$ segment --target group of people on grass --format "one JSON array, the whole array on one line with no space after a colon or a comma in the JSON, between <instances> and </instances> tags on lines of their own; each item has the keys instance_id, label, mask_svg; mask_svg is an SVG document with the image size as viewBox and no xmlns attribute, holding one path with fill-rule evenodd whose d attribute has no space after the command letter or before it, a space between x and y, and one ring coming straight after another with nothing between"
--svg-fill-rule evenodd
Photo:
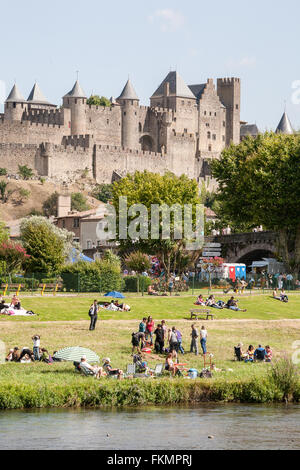
<instances>
[{"instance_id":1,"label":"group of people on grass","mask_svg":"<svg viewBox=\"0 0 300 470\"><path fill-rule=\"evenodd\" d=\"M110 304L108 302L100 304L96 298L93 303L90 307L89 309L90 325L89 330L91 331L95 330L98 318L98 314L101 308L102 309L103 309L111 311L125 311L127 312L131 310L131 307L125 303L119 304L118 301L111 300Z\"/></svg>"},{"instance_id":2,"label":"group of people on grass","mask_svg":"<svg viewBox=\"0 0 300 470\"><path fill-rule=\"evenodd\" d=\"M263 347L260 343L256 349L253 345L249 345L249 346L246 352L243 352L243 344L239 343L237 347L235 347L235 355L238 361L243 361L247 363L259 361L271 363L273 356L272 348L268 345Z\"/></svg>"},{"instance_id":3,"label":"group of people on grass","mask_svg":"<svg viewBox=\"0 0 300 470\"><path fill-rule=\"evenodd\" d=\"M195 303L195 305L200 306L219 309L229 309L234 311L238 311L245 312L248 310L244 309L240 309L238 305L238 300L233 297L235 296L232 296L226 303L222 300L220 300L216 301L215 296L211 295L205 300L201 293L197 299Z\"/></svg>"},{"instance_id":4,"label":"group of people on grass","mask_svg":"<svg viewBox=\"0 0 300 470\"><path fill-rule=\"evenodd\" d=\"M24 346L21 350L17 347L11 348L6 358L6 362L29 363L38 361L48 363L52 363L59 360L54 357L56 350L51 356L46 348L41 348L41 338L38 334L32 337L33 345L32 349Z\"/></svg>"},{"instance_id":5,"label":"group of people on grass","mask_svg":"<svg viewBox=\"0 0 300 470\"><path fill-rule=\"evenodd\" d=\"M144 317L139 325L139 331L132 333L132 353L140 353L144 351L147 346L151 348L154 346L155 352L158 354L172 354L178 359L178 353L185 354L182 342L183 340L182 332L176 327L168 328L164 319L156 327L152 317L150 315L148 318ZM206 345L207 341L207 330L203 325L199 333L195 323L191 327L191 341L190 352L199 355L199 350L198 343L199 341L204 355L207 353L207 349Z\"/></svg>"}]
</instances>

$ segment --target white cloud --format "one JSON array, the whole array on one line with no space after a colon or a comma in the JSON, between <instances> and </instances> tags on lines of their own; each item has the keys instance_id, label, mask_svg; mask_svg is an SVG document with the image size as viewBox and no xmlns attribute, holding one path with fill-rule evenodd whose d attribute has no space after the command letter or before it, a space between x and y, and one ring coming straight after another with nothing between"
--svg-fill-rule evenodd
<instances>
[{"instance_id":1,"label":"white cloud","mask_svg":"<svg viewBox=\"0 0 300 470\"><path fill-rule=\"evenodd\" d=\"M256 65L256 58L254 57L246 57L248 56L244 57L240 60L239 65L245 67L252 67Z\"/></svg>"},{"instance_id":2,"label":"white cloud","mask_svg":"<svg viewBox=\"0 0 300 470\"><path fill-rule=\"evenodd\" d=\"M226 66L230 68L231 69L250 68L251 68L255 67L257 62L255 57L247 56L246 56L239 59L231 59L227 61Z\"/></svg>"},{"instance_id":3,"label":"white cloud","mask_svg":"<svg viewBox=\"0 0 300 470\"><path fill-rule=\"evenodd\" d=\"M160 24L160 28L162 32L174 32L180 29L184 26L185 21L185 17L181 12L170 9L160 9L162 10L157 10L147 19L152 23L158 20Z\"/></svg>"}]
</instances>

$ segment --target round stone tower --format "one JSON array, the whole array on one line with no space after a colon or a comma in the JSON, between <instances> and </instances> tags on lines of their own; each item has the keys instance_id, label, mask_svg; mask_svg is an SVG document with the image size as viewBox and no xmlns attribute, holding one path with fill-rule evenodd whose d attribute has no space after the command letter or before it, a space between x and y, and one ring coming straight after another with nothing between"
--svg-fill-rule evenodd
<instances>
[{"instance_id":1,"label":"round stone tower","mask_svg":"<svg viewBox=\"0 0 300 470\"><path fill-rule=\"evenodd\" d=\"M71 110L71 135L86 135L86 110L87 98L78 81L76 81L71 91L63 97L63 107Z\"/></svg>"},{"instance_id":2,"label":"round stone tower","mask_svg":"<svg viewBox=\"0 0 300 470\"><path fill-rule=\"evenodd\" d=\"M129 149L139 149L140 147L138 140L138 126L139 118L138 114L139 108L139 99L129 79L128 80L121 94L117 99L117 101L120 105L122 109L122 147Z\"/></svg>"},{"instance_id":3,"label":"round stone tower","mask_svg":"<svg viewBox=\"0 0 300 470\"><path fill-rule=\"evenodd\" d=\"M4 114L6 120L15 121L21 121L24 112L27 108L27 104L19 90L16 84L15 84L12 89L8 97L5 102L5 109Z\"/></svg>"}]
</instances>

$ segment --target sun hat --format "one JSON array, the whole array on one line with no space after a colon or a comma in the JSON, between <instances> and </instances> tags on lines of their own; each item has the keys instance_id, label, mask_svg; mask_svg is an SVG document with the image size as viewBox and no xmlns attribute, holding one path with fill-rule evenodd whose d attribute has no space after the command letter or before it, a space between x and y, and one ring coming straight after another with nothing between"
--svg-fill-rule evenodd
<instances>
[{"instance_id":1,"label":"sun hat","mask_svg":"<svg viewBox=\"0 0 300 470\"><path fill-rule=\"evenodd\" d=\"M105 363L107 363L105 362L110 363L110 358L106 357L108 358L103 358L103 362Z\"/></svg>"}]
</instances>

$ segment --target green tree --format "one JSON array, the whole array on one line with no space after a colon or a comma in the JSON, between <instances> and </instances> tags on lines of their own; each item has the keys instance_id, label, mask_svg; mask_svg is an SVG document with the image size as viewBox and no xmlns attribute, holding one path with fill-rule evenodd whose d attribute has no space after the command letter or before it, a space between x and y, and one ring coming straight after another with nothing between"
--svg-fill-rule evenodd
<instances>
[{"instance_id":1,"label":"green tree","mask_svg":"<svg viewBox=\"0 0 300 470\"><path fill-rule=\"evenodd\" d=\"M79 192L75 193L72 193L71 198L71 210L80 212L89 210L90 209L90 205L88 204L87 199L85 195Z\"/></svg>"},{"instance_id":2,"label":"green tree","mask_svg":"<svg viewBox=\"0 0 300 470\"><path fill-rule=\"evenodd\" d=\"M300 212L299 208L300 192L300 136L267 133L256 138L247 138L238 145L233 145L223 151L220 159L213 162L212 171L219 184L218 200L220 204L219 209L219 214L223 219L233 223L240 230L249 229L262 225L265 229L274 231L278 233L278 255L297 276L300 268Z\"/></svg>"},{"instance_id":3,"label":"green tree","mask_svg":"<svg viewBox=\"0 0 300 470\"><path fill-rule=\"evenodd\" d=\"M89 99L87 100L87 104L90 105L102 106L109 107L111 106L111 103L109 99L103 96L100 97L99 95L91 95Z\"/></svg>"},{"instance_id":4,"label":"green tree","mask_svg":"<svg viewBox=\"0 0 300 470\"><path fill-rule=\"evenodd\" d=\"M149 258L149 256L145 254L140 251L134 251L126 256L124 260L127 267L135 271L140 274L150 269L151 265Z\"/></svg>"},{"instance_id":5,"label":"green tree","mask_svg":"<svg viewBox=\"0 0 300 470\"><path fill-rule=\"evenodd\" d=\"M196 204L200 203L198 187L196 180L191 180L185 175L178 177L171 173L167 173L163 175L156 174L145 171L130 175L115 183L113 187L113 198L112 202L116 210L117 218L117 229L118 231L119 203L119 196L127 196L127 203L129 207L135 204L142 204L148 209L149 219L147 227L141 227L138 223L139 215L128 217L129 224L133 223L137 224L137 232L146 229L147 238L139 237L134 242L135 251L141 251L148 254L155 254L159 257L168 279L171 271L176 269L176 261L179 254L185 250L186 241L183 233L183 238L177 240L174 236L174 227L181 228L176 222L174 217L174 213L171 212L170 223L171 232L170 237L165 239L162 229L162 215L160 212L159 219L160 223L158 229L159 233L157 239L151 239L151 205L154 204L161 206L165 204L169 207L178 204L181 208L186 204L190 204L193 209L193 228L195 227L196 211ZM126 253L132 249L132 239L122 240L118 234L121 250Z\"/></svg>"},{"instance_id":6,"label":"green tree","mask_svg":"<svg viewBox=\"0 0 300 470\"><path fill-rule=\"evenodd\" d=\"M57 212L58 196L58 192L56 191L53 193L44 201L43 206L43 212L45 216L50 217L52 216L57 217Z\"/></svg>"},{"instance_id":7,"label":"green tree","mask_svg":"<svg viewBox=\"0 0 300 470\"><path fill-rule=\"evenodd\" d=\"M92 195L95 198L104 203L107 203L112 199L113 195L113 184L98 184L94 189Z\"/></svg>"},{"instance_id":8,"label":"green tree","mask_svg":"<svg viewBox=\"0 0 300 470\"><path fill-rule=\"evenodd\" d=\"M27 180L31 179L33 176L33 170L26 165L19 165L18 168L18 172L22 179Z\"/></svg>"},{"instance_id":9,"label":"green tree","mask_svg":"<svg viewBox=\"0 0 300 470\"><path fill-rule=\"evenodd\" d=\"M66 262L73 256L74 250L78 251L78 244L73 242L73 234L66 230L57 228L49 220L44 217L37 216L33 216L22 220L20 227L21 239L26 250L30 257L26 265L27 272L43 272L47 274L57 273L65 262Z\"/></svg>"}]
</instances>

